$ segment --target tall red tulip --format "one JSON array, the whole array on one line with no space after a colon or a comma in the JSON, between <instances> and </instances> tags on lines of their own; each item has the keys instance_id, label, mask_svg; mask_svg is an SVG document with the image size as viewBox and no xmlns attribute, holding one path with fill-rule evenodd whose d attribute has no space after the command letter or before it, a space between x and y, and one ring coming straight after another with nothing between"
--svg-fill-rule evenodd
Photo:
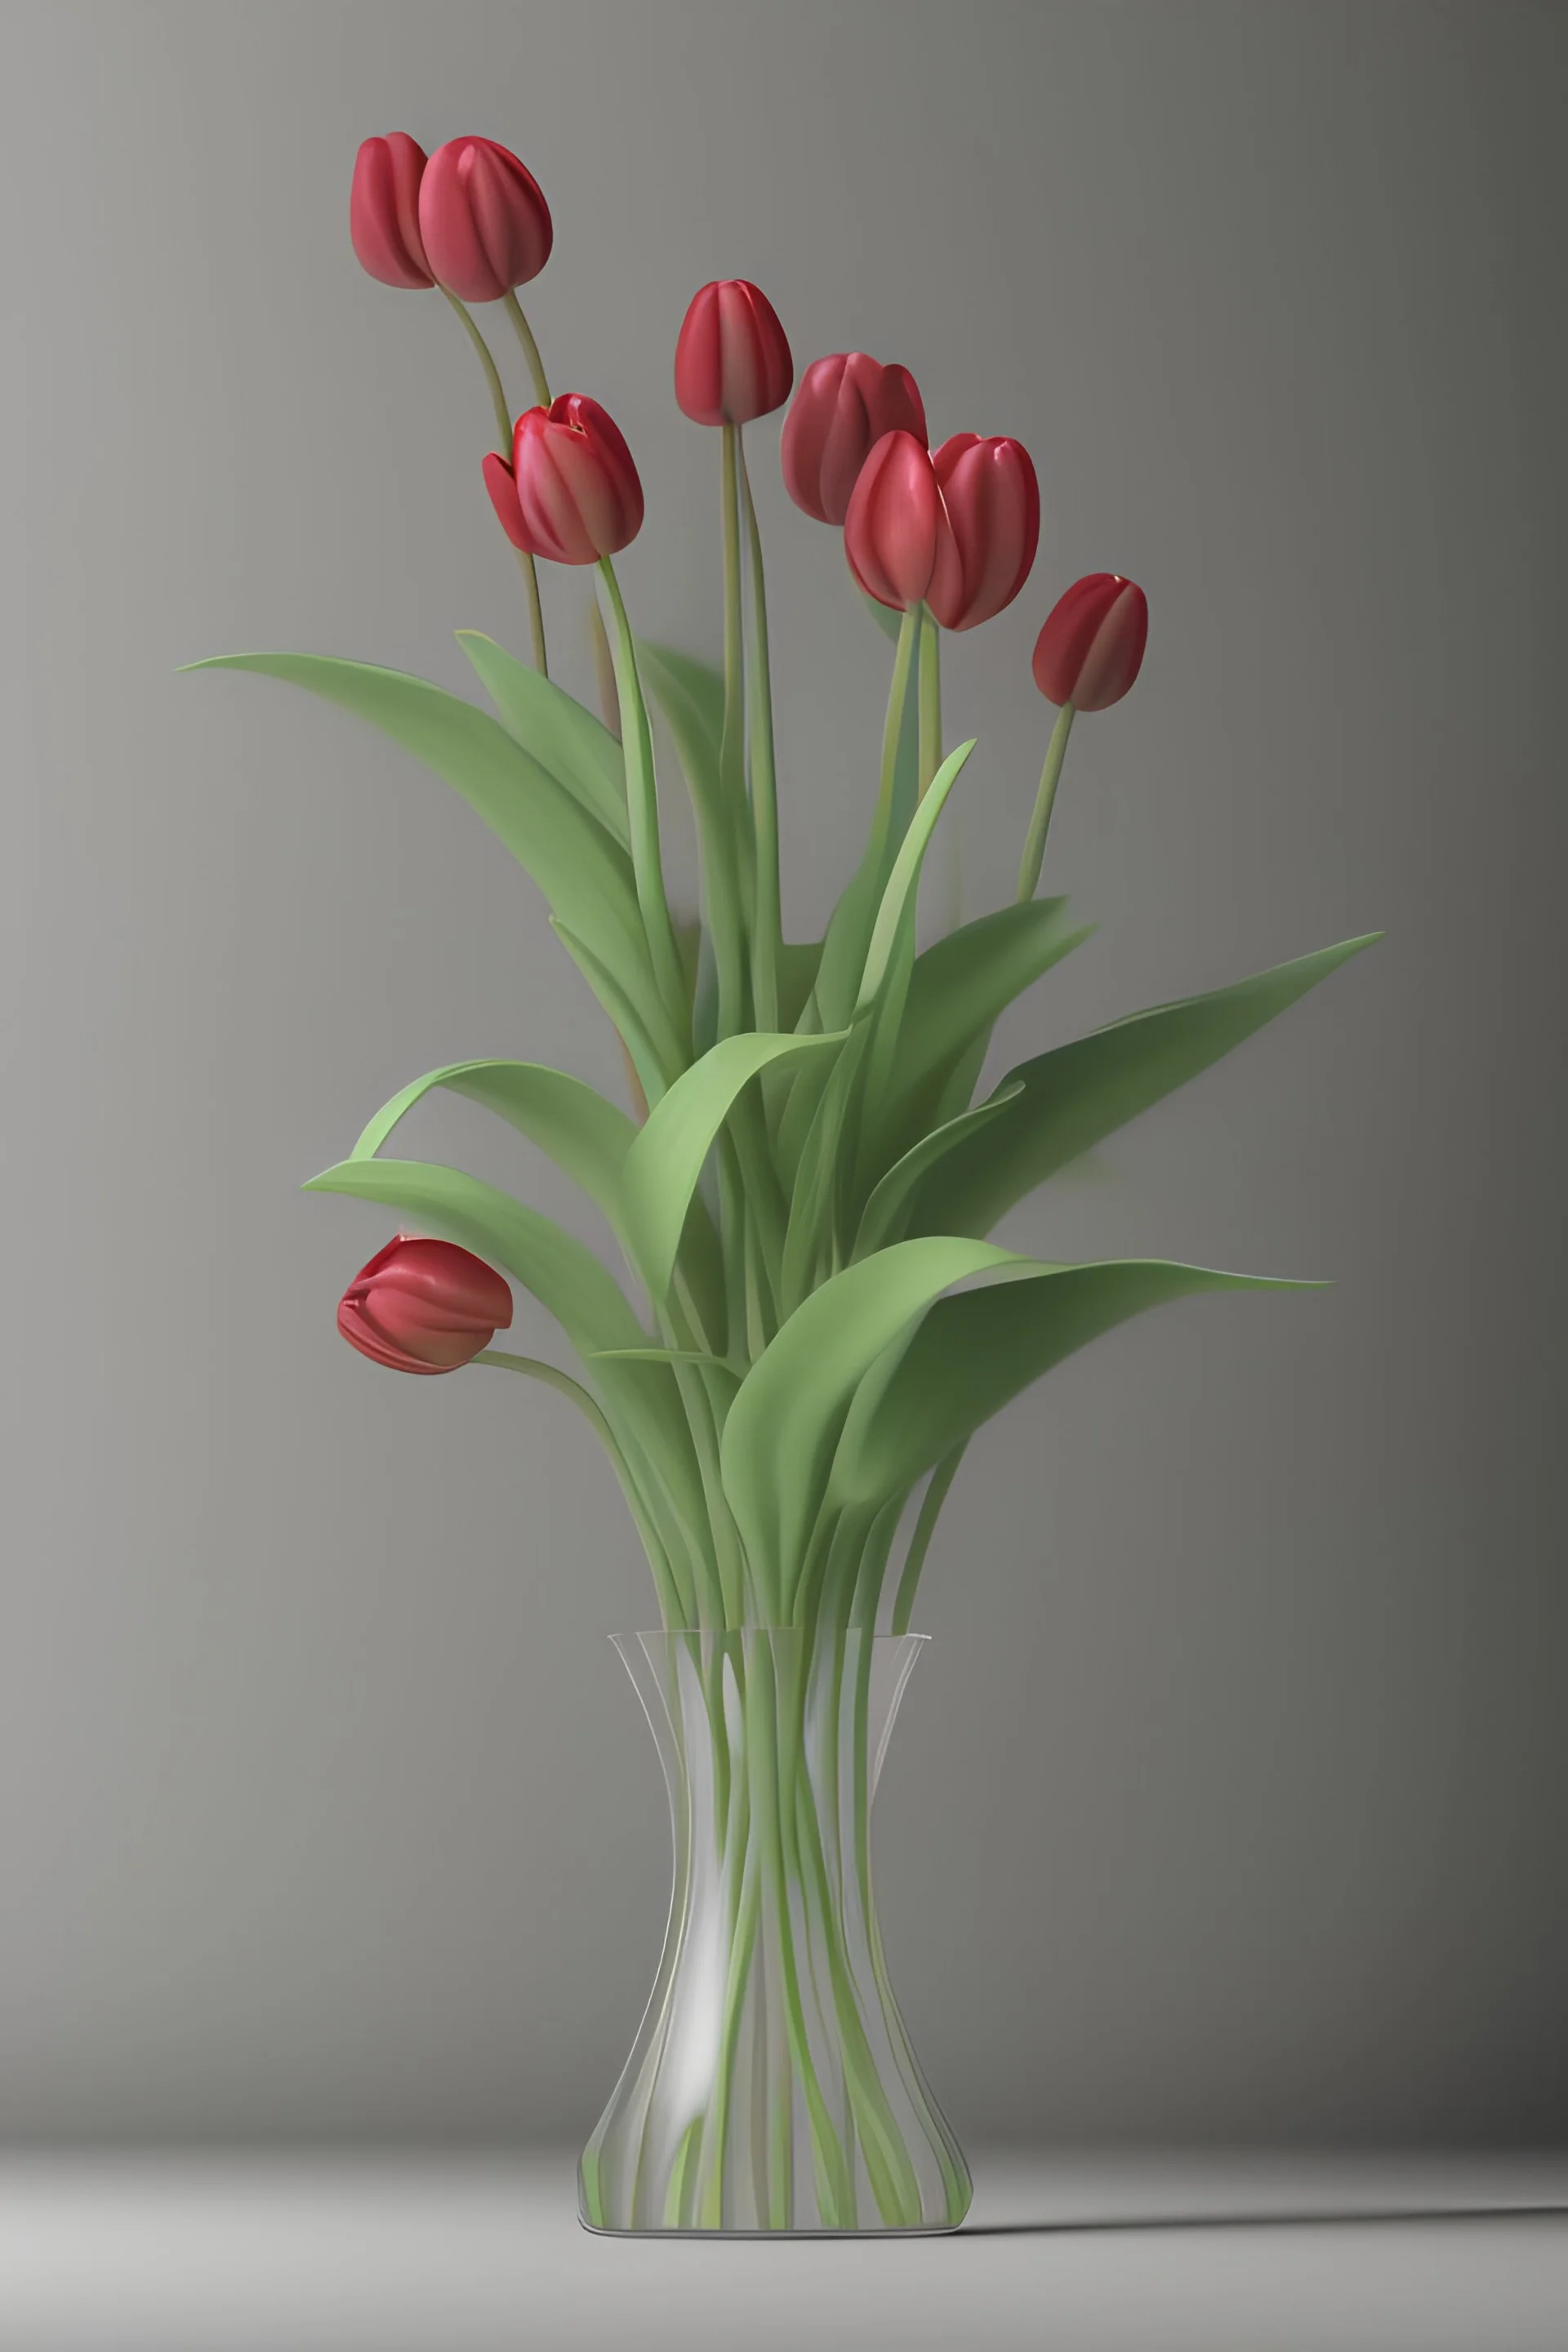
<instances>
[{"instance_id":1,"label":"tall red tulip","mask_svg":"<svg viewBox=\"0 0 1568 2352\"><path fill-rule=\"evenodd\" d=\"M941 491L928 449L911 432L897 428L875 443L857 479L844 520L844 543L850 568L862 590L883 604L906 612L924 600L935 572L947 526Z\"/></svg>"},{"instance_id":2,"label":"tall red tulip","mask_svg":"<svg viewBox=\"0 0 1568 2352\"><path fill-rule=\"evenodd\" d=\"M906 430L924 445L929 436L920 391L910 371L899 364L884 365L860 352L831 354L812 363L802 378L785 420L781 443L781 462L786 491L801 509L825 523L843 524L858 475L874 444L891 430Z\"/></svg>"},{"instance_id":3,"label":"tall red tulip","mask_svg":"<svg viewBox=\"0 0 1568 2352\"><path fill-rule=\"evenodd\" d=\"M436 152L426 167L418 195L419 229L431 273L441 285L466 301L493 301L536 277L548 261L552 243L552 221L542 192L517 156L496 142L476 136L448 142Z\"/></svg>"},{"instance_id":4,"label":"tall red tulip","mask_svg":"<svg viewBox=\"0 0 1568 2352\"><path fill-rule=\"evenodd\" d=\"M1033 657L1033 677L1042 695L1058 707L1070 703L1079 712L1100 711L1127 694L1139 675L1146 643L1149 610L1143 590L1120 574L1096 573L1080 578L1060 598L1039 632Z\"/></svg>"},{"instance_id":5,"label":"tall red tulip","mask_svg":"<svg viewBox=\"0 0 1568 2352\"><path fill-rule=\"evenodd\" d=\"M794 377L793 358L782 324L764 293L748 281L716 281L701 288L689 305L679 336L675 364L675 387L678 404L691 420L709 425L745 423L778 408L788 396Z\"/></svg>"},{"instance_id":6,"label":"tall red tulip","mask_svg":"<svg viewBox=\"0 0 1568 2352\"><path fill-rule=\"evenodd\" d=\"M604 408L585 394L566 394L518 417L514 430L511 465L494 452L485 457L483 471L495 510L512 543L523 551L565 564L584 565L618 551L635 538L643 521L644 501L639 477L626 441Z\"/></svg>"},{"instance_id":7,"label":"tall red tulip","mask_svg":"<svg viewBox=\"0 0 1568 2352\"><path fill-rule=\"evenodd\" d=\"M461 1367L488 1347L497 1329L510 1327L513 1302L506 1281L479 1256L443 1240L399 1235L364 1265L342 1297L338 1309L338 1329L350 1343L373 1360L395 1370L420 1375L440 1374Z\"/></svg>"},{"instance_id":8,"label":"tall red tulip","mask_svg":"<svg viewBox=\"0 0 1568 2352\"><path fill-rule=\"evenodd\" d=\"M381 282L401 289L429 289L434 282L421 237L418 215L419 194L427 161L424 150L406 133L396 132L363 141L356 156L350 197L350 228L353 250L363 268Z\"/></svg>"},{"instance_id":9,"label":"tall red tulip","mask_svg":"<svg viewBox=\"0 0 1568 2352\"><path fill-rule=\"evenodd\" d=\"M931 462L948 520L926 600L939 625L952 631L967 630L993 617L1016 597L1031 569L1038 541L1040 505L1036 470L1024 446L1015 439L963 434L950 437L932 456Z\"/></svg>"}]
</instances>

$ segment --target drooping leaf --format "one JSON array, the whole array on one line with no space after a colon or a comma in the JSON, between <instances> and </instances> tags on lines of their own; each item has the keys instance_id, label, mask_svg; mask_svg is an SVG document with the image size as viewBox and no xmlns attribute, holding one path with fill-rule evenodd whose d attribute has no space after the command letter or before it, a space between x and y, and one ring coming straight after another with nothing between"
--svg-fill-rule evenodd
<instances>
[{"instance_id":1,"label":"drooping leaf","mask_svg":"<svg viewBox=\"0 0 1568 2352\"><path fill-rule=\"evenodd\" d=\"M1159 1261L1126 1261L1062 1266L1018 1257L1002 1281L934 1303L901 1351L891 1349L883 1365L862 1384L845 1422L827 1490L833 1503L866 1507L906 1490L1028 1385L1076 1350L1133 1315L1197 1291L1316 1286Z\"/></svg>"},{"instance_id":2,"label":"drooping leaf","mask_svg":"<svg viewBox=\"0 0 1568 2352\"><path fill-rule=\"evenodd\" d=\"M492 699L508 731L611 834L623 850L629 850L624 760L620 745L601 720L545 675L525 665L487 635L476 631L458 630L457 639Z\"/></svg>"},{"instance_id":3,"label":"drooping leaf","mask_svg":"<svg viewBox=\"0 0 1568 2352\"><path fill-rule=\"evenodd\" d=\"M765 1068L791 1060L837 1050L841 1036L798 1036L786 1033L742 1033L721 1041L679 1077L653 1110L629 1149L621 1179L621 1216L630 1249L655 1297L662 1300L668 1288L685 1223L708 1153L742 1087Z\"/></svg>"},{"instance_id":4,"label":"drooping leaf","mask_svg":"<svg viewBox=\"0 0 1568 2352\"><path fill-rule=\"evenodd\" d=\"M515 1277L554 1317L580 1353L647 1344L647 1336L613 1277L587 1247L555 1222L487 1183L447 1166L399 1160L351 1159L310 1180L306 1190L346 1194L399 1209Z\"/></svg>"},{"instance_id":5,"label":"drooping leaf","mask_svg":"<svg viewBox=\"0 0 1568 2352\"><path fill-rule=\"evenodd\" d=\"M877 1183L861 1215L853 1254L857 1260L885 1245L889 1239L899 1238L902 1213L917 1183L938 1160L994 1118L1022 1090L1017 1083L1003 1087L984 1103L924 1135Z\"/></svg>"},{"instance_id":6,"label":"drooping leaf","mask_svg":"<svg viewBox=\"0 0 1568 2352\"><path fill-rule=\"evenodd\" d=\"M1305 956L1223 989L1145 1011L1026 1062L1008 1073L1004 1084L1020 1083L1023 1090L986 1129L955 1149L919 1184L909 1220L912 1231L982 1234L1036 1185L1229 1052L1380 935L1374 932Z\"/></svg>"},{"instance_id":7,"label":"drooping leaf","mask_svg":"<svg viewBox=\"0 0 1568 2352\"><path fill-rule=\"evenodd\" d=\"M438 1087L462 1095L504 1118L542 1150L588 1195L614 1224L619 1212L621 1171L638 1129L627 1116L580 1079L542 1065L484 1058L447 1066L411 1083L387 1102L361 1134L350 1157L363 1160L377 1152L409 1109L428 1092Z\"/></svg>"},{"instance_id":8,"label":"drooping leaf","mask_svg":"<svg viewBox=\"0 0 1568 2352\"><path fill-rule=\"evenodd\" d=\"M723 1487L754 1566L771 1570L776 1597L783 1598L802 1558L845 1417L857 1388L881 1352L898 1340L944 1290L977 1273L1010 1263L1011 1254L979 1242L938 1237L897 1244L837 1274L811 1294L784 1323L742 1383L725 1424L721 1456Z\"/></svg>"},{"instance_id":9,"label":"drooping leaf","mask_svg":"<svg viewBox=\"0 0 1568 2352\"><path fill-rule=\"evenodd\" d=\"M657 993L629 860L605 831L552 774L489 714L427 681L371 665L321 656L280 653L223 656L190 667L247 669L291 682L366 719L407 750L458 792L532 877L556 915L635 998Z\"/></svg>"}]
</instances>

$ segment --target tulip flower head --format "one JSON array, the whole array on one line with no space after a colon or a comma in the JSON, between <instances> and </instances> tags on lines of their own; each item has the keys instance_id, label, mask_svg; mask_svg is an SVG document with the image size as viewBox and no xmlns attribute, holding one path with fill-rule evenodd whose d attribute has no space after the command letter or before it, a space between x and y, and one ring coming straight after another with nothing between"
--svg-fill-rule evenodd
<instances>
[{"instance_id":1,"label":"tulip flower head","mask_svg":"<svg viewBox=\"0 0 1568 2352\"><path fill-rule=\"evenodd\" d=\"M680 330L675 362L675 389L679 407L693 421L709 425L741 425L778 408L788 396L794 378L793 357L782 325L767 296L749 281L720 281L704 286L692 299Z\"/></svg>"},{"instance_id":2,"label":"tulip flower head","mask_svg":"<svg viewBox=\"0 0 1568 2352\"><path fill-rule=\"evenodd\" d=\"M937 565L946 523L941 491L928 449L910 431L897 428L876 442L858 475L845 517L845 551L857 582L868 595L894 609L908 611L924 599Z\"/></svg>"},{"instance_id":3,"label":"tulip flower head","mask_svg":"<svg viewBox=\"0 0 1568 2352\"><path fill-rule=\"evenodd\" d=\"M396 132L363 141L356 156L350 198L350 230L353 250L363 268L379 281L403 289L429 289L434 281L422 242L418 216L419 194L427 161L424 150L406 133Z\"/></svg>"},{"instance_id":4,"label":"tulip flower head","mask_svg":"<svg viewBox=\"0 0 1568 2352\"><path fill-rule=\"evenodd\" d=\"M926 600L940 626L952 631L967 630L995 615L1016 598L1027 577L1037 548L1040 508L1037 474L1026 448L1017 440L962 434L949 438L931 457L947 522Z\"/></svg>"},{"instance_id":5,"label":"tulip flower head","mask_svg":"<svg viewBox=\"0 0 1568 2352\"><path fill-rule=\"evenodd\" d=\"M902 429L925 445L929 436L921 396L910 371L900 365L883 365L861 352L831 354L812 363L802 378L785 420L781 441L781 462L785 487L794 503L818 520L839 526L844 522L855 485L871 448L886 433Z\"/></svg>"},{"instance_id":6,"label":"tulip flower head","mask_svg":"<svg viewBox=\"0 0 1568 2352\"><path fill-rule=\"evenodd\" d=\"M1123 576L1098 572L1079 579L1060 598L1041 629L1033 656L1033 678L1046 699L1059 707L1070 702L1079 712L1099 711L1119 701L1138 677L1146 646L1148 612L1145 592Z\"/></svg>"},{"instance_id":7,"label":"tulip flower head","mask_svg":"<svg viewBox=\"0 0 1568 2352\"><path fill-rule=\"evenodd\" d=\"M565 564L584 565L616 552L635 538L643 521L644 501L639 477L626 441L604 408L585 394L566 394L518 417L514 430L511 464L493 452L484 459L484 476L495 510L512 544L525 552Z\"/></svg>"},{"instance_id":8,"label":"tulip flower head","mask_svg":"<svg viewBox=\"0 0 1568 2352\"><path fill-rule=\"evenodd\" d=\"M507 1282L474 1254L442 1240L398 1235L363 1268L339 1303L338 1330L360 1352L388 1368L419 1375L439 1374L460 1368L488 1347L497 1329L510 1327L513 1305Z\"/></svg>"},{"instance_id":9,"label":"tulip flower head","mask_svg":"<svg viewBox=\"0 0 1568 2352\"><path fill-rule=\"evenodd\" d=\"M514 153L489 139L468 137L449 142L436 151L426 166L418 193L418 224L424 252L435 279L466 302L497 301L540 273L549 257L553 238L550 210L535 180Z\"/></svg>"}]
</instances>

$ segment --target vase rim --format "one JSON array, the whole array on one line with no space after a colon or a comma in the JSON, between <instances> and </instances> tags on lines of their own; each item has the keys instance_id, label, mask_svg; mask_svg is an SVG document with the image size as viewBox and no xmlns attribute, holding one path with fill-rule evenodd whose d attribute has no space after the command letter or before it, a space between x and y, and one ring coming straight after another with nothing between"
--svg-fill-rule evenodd
<instances>
[{"instance_id":1,"label":"vase rim","mask_svg":"<svg viewBox=\"0 0 1568 2352\"><path fill-rule=\"evenodd\" d=\"M630 1641L643 1642L697 1636L712 1636L729 1639L745 1635L805 1634L807 1629L792 1625L747 1624L740 1626L664 1627L608 1633L605 1638L614 1643ZM872 1631L872 1641L889 1643L925 1643L933 1639L930 1634L911 1630L898 1633ZM865 1627L840 1628L847 1638L865 1634ZM816 1633L834 1629L814 1628Z\"/></svg>"}]
</instances>

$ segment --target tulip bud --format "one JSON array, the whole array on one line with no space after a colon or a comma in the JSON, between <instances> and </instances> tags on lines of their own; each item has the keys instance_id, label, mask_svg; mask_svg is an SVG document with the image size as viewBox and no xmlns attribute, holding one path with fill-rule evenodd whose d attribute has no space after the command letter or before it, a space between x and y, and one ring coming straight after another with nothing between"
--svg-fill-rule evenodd
<instances>
[{"instance_id":1,"label":"tulip bud","mask_svg":"<svg viewBox=\"0 0 1568 2352\"><path fill-rule=\"evenodd\" d=\"M829 355L812 363L802 379L785 420L781 441L781 463L787 493L805 512L824 522L842 525L858 475L874 444L893 430L906 430L924 445L929 437L922 402L912 374L901 365L883 365L861 352Z\"/></svg>"},{"instance_id":2,"label":"tulip bud","mask_svg":"<svg viewBox=\"0 0 1568 2352\"><path fill-rule=\"evenodd\" d=\"M350 224L353 248L363 269L382 282L401 289L429 289L434 282L420 235L418 207L422 178L427 165L425 152L408 133L397 132L363 141L357 152L351 190Z\"/></svg>"},{"instance_id":3,"label":"tulip bud","mask_svg":"<svg viewBox=\"0 0 1568 2352\"><path fill-rule=\"evenodd\" d=\"M674 367L677 403L687 416L703 425L743 424L778 408L788 396L794 375L793 360L783 326L764 293L748 281L721 281L703 286L689 304L679 338Z\"/></svg>"},{"instance_id":4,"label":"tulip bud","mask_svg":"<svg viewBox=\"0 0 1568 2352\"><path fill-rule=\"evenodd\" d=\"M1035 468L1023 445L1011 437L983 439L970 433L952 436L932 454L931 462L948 520L926 600L940 625L952 631L967 630L995 615L1016 596L1030 571L1038 543L1039 496Z\"/></svg>"},{"instance_id":5,"label":"tulip bud","mask_svg":"<svg viewBox=\"0 0 1568 2352\"><path fill-rule=\"evenodd\" d=\"M875 443L858 478L844 520L844 544L850 568L862 590L884 605L906 611L921 603L931 583L947 527L941 491L928 450L911 432L896 428Z\"/></svg>"},{"instance_id":6,"label":"tulip bud","mask_svg":"<svg viewBox=\"0 0 1568 2352\"><path fill-rule=\"evenodd\" d=\"M1096 573L1080 578L1059 599L1040 631L1033 656L1033 677L1042 694L1058 708L1070 702L1079 712L1094 712L1111 706L1128 692L1139 675L1146 643L1149 609L1143 590L1121 575Z\"/></svg>"},{"instance_id":7,"label":"tulip bud","mask_svg":"<svg viewBox=\"0 0 1568 2352\"><path fill-rule=\"evenodd\" d=\"M363 1268L339 1303L339 1331L359 1352L391 1369L420 1375L440 1374L461 1367L488 1347L497 1329L510 1327L513 1302L507 1283L494 1269L468 1251L442 1240L398 1235Z\"/></svg>"},{"instance_id":8,"label":"tulip bud","mask_svg":"<svg viewBox=\"0 0 1568 2352\"><path fill-rule=\"evenodd\" d=\"M512 544L525 552L566 564L588 564L619 551L635 538L643 521L644 499L637 471L623 436L605 409L586 395L569 394L522 414L514 428L511 465L494 452L485 458L483 471L493 506Z\"/></svg>"},{"instance_id":9,"label":"tulip bud","mask_svg":"<svg viewBox=\"0 0 1568 2352\"><path fill-rule=\"evenodd\" d=\"M495 142L469 136L445 143L428 161L419 190L419 228L429 267L437 281L465 301L495 301L538 275L548 260L553 240L549 207L534 179L516 156Z\"/></svg>"}]
</instances>

